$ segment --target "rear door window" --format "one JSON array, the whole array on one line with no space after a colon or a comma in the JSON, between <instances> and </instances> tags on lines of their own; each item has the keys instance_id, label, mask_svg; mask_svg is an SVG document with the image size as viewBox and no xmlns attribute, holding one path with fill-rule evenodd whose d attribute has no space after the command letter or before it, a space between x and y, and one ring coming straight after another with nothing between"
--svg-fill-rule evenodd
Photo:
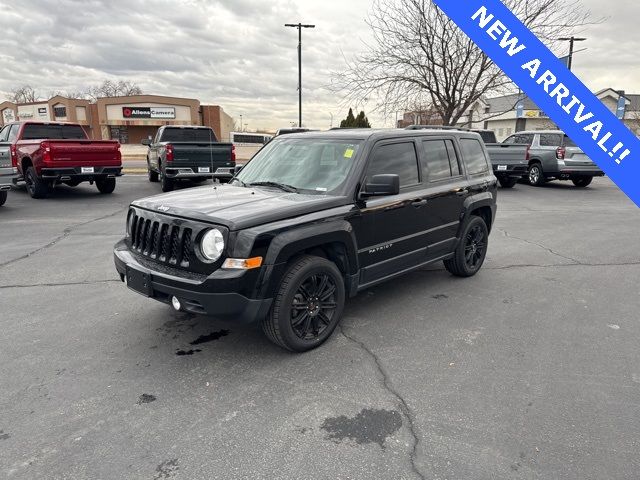
<instances>
[{"instance_id":1,"label":"rear door window","mask_svg":"<svg viewBox=\"0 0 640 480\"><path fill-rule=\"evenodd\" d=\"M489 171L489 165L482 146L478 140L474 139L462 138L460 142L463 158L467 168L468 173L472 175L484 173Z\"/></svg>"},{"instance_id":2,"label":"rear door window","mask_svg":"<svg viewBox=\"0 0 640 480\"><path fill-rule=\"evenodd\" d=\"M453 145L450 140L428 140L423 142L425 157L425 163L423 167L423 178L428 178L430 182L438 181L460 175L460 169ZM454 156L450 155L453 151Z\"/></svg>"},{"instance_id":3,"label":"rear door window","mask_svg":"<svg viewBox=\"0 0 640 480\"><path fill-rule=\"evenodd\" d=\"M400 178L400 184L401 188L419 184L420 180L418 166L418 159L416 153L414 142L405 142L401 143L383 145L376 148L369 163L367 174L367 178L371 179L374 175L385 174L397 174Z\"/></svg>"}]
</instances>

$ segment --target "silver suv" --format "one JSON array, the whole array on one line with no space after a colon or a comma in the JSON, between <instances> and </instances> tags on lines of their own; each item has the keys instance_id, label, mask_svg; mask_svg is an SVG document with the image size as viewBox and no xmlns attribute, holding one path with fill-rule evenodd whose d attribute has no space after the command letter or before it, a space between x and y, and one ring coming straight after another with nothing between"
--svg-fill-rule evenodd
<instances>
[{"instance_id":1,"label":"silver suv","mask_svg":"<svg viewBox=\"0 0 640 480\"><path fill-rule=\"evenodd\" d=\"M527 131L519 132L507 138L503 143L508 144L520 144L529 146L527 157L529 166L526 178L531 185L540 186L551 180L571 180L575 186L583 188L589 185L595 176L604 176L604 172L563 132L558 130L550 130L548 131Z\"/></svg>"}]
</instances>

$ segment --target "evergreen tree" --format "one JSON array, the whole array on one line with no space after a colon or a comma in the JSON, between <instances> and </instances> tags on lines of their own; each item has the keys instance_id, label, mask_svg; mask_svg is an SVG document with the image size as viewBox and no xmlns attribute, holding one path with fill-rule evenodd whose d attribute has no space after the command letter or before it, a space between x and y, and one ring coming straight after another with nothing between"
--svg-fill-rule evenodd
<instances>
[{"instance_id":1,"label":"evergreen tree","mask_svg":"<svg viewBox=\"0 0 640 480\"><path fill-rule=\"evenodd\" d=\"M371 128L371 126L366 116L364 111L361 111L358 115L355 122L355 127L358 128Z\"/></svg>"},{"instance_id":2,"label":"evergreen tree","mask_svg":"<svg viewBox=\"0 0 640 480\"><path fill-rule=\"evenodd\" d=\"M364 111L360 112L357 117L354 116L352 107L350 108L346 119L342 120L340 124L340 128L371 128L370 123L367 118Z\"/></svg>"},{"instance_id":3,"label":"evergreen tree","mask_svg":"<svg viewBox=\"0 0 640 480\"><path fill-rule=\"evenodd\" d=\"M354 116L352 108L350 108L347 116L346 119L341 122L340 125L341 128L354 128L356 124L356 120Z\"/></svg>"}]
</instances>

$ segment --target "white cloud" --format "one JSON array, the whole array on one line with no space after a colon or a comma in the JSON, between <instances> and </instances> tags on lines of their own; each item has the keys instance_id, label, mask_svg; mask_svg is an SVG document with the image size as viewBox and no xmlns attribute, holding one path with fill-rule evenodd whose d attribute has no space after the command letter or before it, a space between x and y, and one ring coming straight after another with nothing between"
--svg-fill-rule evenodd
<instances>
[{"instance_id":1,"label":"white cloud","mask_svg":"<svg viewBox=\"0 0 640 480\"><path fill-rule=\"evenodd\" d=\"M243 115L250 128L279 128L297 119L297 31L284 27L284 23L315 23L317 28L303 31L304 123L321 129L329 126L330 114L334 114L334 126L346 113L341 97L327 90L331 71L344 68L344 56L349 59L363 48L362 42L371 38L364 19L373 5L371 0L336 1L242 0L118 0L107 2L95 0L22 0L4 4L0 12L0 61L4 68L0 81L0 93L5 95L15 86L28 82L44 95L54 90L75 91L108 78L134 80L148 93L199 98L203 103L220 104L232 117ZM574 64L576 74L595 90L608 86L640 93L640 64L636 59L640 38L635 23L640 7L635 1L625 0L604 4L599 0L583 0L595 15L611 15L606 24L586 28L588 54L577 54ZM385 119L370 114L376 126L385 126ZM393 119L387 119L386 126L393 125Z\"/></svg>"}]
</instances>

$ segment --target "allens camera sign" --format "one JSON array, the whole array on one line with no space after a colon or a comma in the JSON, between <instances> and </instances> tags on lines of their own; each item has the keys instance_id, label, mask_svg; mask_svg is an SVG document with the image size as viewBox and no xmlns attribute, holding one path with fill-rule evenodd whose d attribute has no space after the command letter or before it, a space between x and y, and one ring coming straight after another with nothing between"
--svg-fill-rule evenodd
<instances>
[{"instance_id":1,"label":"allens camera sign","mask_svg":"<svg viewBox=\"0 0 640 480\"><path fill-rule=\"evenodd\" d=\"M176 119L175 107L122 107L123 117L126 119Z\"/></svg>"}]
</instances>

